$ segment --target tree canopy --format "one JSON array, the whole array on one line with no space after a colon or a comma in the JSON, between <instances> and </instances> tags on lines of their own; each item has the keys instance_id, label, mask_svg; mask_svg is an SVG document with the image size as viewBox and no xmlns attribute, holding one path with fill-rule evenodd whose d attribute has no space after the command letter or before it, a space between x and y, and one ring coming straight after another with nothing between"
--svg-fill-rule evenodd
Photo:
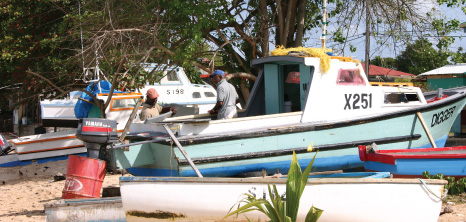
<instances>
[{"instance_id":1,"label":"tree canopy","mask_svg":"<svg viewBox=\"0 0 466 222\"><path fill-rule=\"evenodd\" d=\"M151 1L133 0L112 0L66 1L46 0L39 1L25 0L1 1L1 29L0 43L2 50L0 73L9 80L0 83L0 88L19 83L24 95L40 94L58 96L77 88L83 88L83 73L85 68L99 66L116 88L133 90L139 88L145 83L158 81L161 73L156 70L145 72L140 64L149 63L166 64L185 67L195 80L197 73L192 70L199 69L209 72L219 67L231 73L257 74L249 65L252 59L268 56L272 47L282 45L286 47L307 46L309 32L321 32L322 18L322 0L268 0L234 1L162 0ZM327 11L330 19L328 39L336 52L347 46L357 49L350 41L360 37L359 26L366 22L364 10L369 9L370 34L377 38L376 46L389 46L388 37L394 42L406 42L414 46L429 45L426 41L415 42L414 33L426 35L426 30L436 31L431 36L445 35L454 28L457 21L433 20L433 14L426 14L416 1L400 1L394 0L372 1L367 6L364 0L353 1L329 0ZM464 1L438 0L442 4L448 4L452 7L464 7ZM440 38L437 45L445 49L454 39ZM453 61L461 61L461 51ZM412 53L424 53L412 47ZM406 61L410 60L406 53Z\"/></svg>"}]
</instances>

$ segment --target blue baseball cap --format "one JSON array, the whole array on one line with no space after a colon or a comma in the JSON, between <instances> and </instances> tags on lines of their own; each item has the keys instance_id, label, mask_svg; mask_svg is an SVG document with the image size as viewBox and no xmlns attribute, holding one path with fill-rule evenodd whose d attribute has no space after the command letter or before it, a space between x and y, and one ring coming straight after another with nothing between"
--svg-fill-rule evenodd
<instances>
[{"instance_id":1,"label":"blue baseball cap","mask_svg":"<svg viewBox=\"0 0 466 222\"><path fill-rule=\"evenodd\" d=\"M213 74L210 75L210 78L213 78L214 75L218 75L225 76L225 72L221 70L215 70Z\"/></svg>"}]
</instances>

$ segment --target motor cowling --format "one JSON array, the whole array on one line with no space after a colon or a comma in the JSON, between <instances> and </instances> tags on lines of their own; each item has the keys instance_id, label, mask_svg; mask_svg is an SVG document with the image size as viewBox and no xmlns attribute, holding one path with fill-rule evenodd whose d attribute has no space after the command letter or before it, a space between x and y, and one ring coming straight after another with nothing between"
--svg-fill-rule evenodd
<instances>
[{"instance_id":1,"label":"motor cowling","mask_svg":"<svg viewBox=\"0 0 466 222\"><path fill-rule=\"evenodd\" d=\"M1 133L0 136L0 156L3 155L4 155L8 154L11 150L11 148L6 139Z\"/></svg>"},{"instance_id":2,"label":"motor cowling","mask_svg":"<svg viewBox=\"0 0 466 222\"><path fill-rule=\"evenodd\" d=\"M117 141L118 136L117 133L117 125L116 121L99 118L82 118L84 119L79 119L77 132L76 135L77 138L83 141L87 149L88 157L99 159L105 159L105 149L107 145Z\"/></svg>"}]
</instances>

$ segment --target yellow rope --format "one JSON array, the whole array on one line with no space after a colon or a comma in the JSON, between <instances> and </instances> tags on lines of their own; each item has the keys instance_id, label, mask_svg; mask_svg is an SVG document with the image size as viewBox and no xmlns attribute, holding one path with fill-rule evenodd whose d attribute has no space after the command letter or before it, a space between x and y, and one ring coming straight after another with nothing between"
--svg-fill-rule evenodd
<instances>
[{"instance_id":1,"label":"yellow rope","mask_svg":"<svg viewBox=\"0 0 466 222\"><path fill-rule=\"evenodd\" d=\"M341 61L348 62L359 62L360 61L354 60L350 57L332 56L328 56L327 52L332 52L332 50L331 49L323 48L308 48L302 47L290 48L286 48L283 46L278 45L274 50L270 52L272 57L273 56L282 56L286 55L303 56L307 56L316 57L321 59L320 67L322 71L322 73L326 73L330 68L330 59L337 59Z\"/></svg>"}]
</instances>

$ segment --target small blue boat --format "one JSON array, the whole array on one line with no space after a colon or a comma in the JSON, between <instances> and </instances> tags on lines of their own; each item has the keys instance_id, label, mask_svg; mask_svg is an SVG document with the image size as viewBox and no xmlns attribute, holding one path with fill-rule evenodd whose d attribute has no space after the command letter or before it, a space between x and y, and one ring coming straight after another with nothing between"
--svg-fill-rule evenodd
<instances>
[{"instance_id":1,"label":"small blue boat","mask_svg":"<svg viewBox=\"0 0 466 222\"><path fill-rule=\"evenodd\" d=\"M415 149L404 149L384 150L370 151L370 148L360 145L359 150L360 159L364 162L364 168L368 171L390 172L394 177L403 178L423 178L423 171L428 171L430 175L433 175L441 173L447 176L459 178L466 177L466 146L437 148Z\"/></svg>"}]
</instances>

